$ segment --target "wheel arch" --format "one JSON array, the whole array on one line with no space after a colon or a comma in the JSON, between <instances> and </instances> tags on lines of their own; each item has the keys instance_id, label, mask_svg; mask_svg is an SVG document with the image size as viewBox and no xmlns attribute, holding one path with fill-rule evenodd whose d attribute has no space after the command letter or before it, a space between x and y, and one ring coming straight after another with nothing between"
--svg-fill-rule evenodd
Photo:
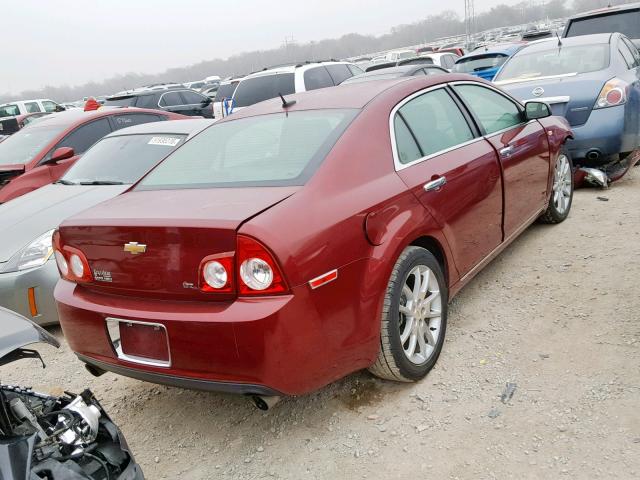
<instances>
[{"instance_id":1,"label":"wheel arch","mask_svg":"<svg viewBox=\"0 0 640 480\"><path fill-rule=\"evenodd\" d=\"M425 249L435 256L442 270L445 277L445 281L448 286L450 285L450 281L448 261L444 248L436 238L428 235L424 235L417 238L410 242L408 246L417 246Z\"/></svg>"}]
</instances>

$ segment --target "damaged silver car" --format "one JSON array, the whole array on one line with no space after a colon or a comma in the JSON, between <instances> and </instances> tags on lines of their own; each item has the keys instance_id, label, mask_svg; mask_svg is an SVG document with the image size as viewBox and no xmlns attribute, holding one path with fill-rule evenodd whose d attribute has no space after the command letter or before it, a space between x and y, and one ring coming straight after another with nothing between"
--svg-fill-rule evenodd
<instances>
[{"instance_id":1,"label":"damaged silver car","mask_svg":"<svg viewBox=\"0 0 640 480\"><path fill-rule=\"evenodd\" d=\"M140 480L144 478L141 469L136 463L121 432L109 417L91 392L87 389L78 395L65 392L64 396L58 397L37 393L29 388L7 385L0 383L0 480ZM38 351L24 347L39 342L59 347L58 341L46 331L29 320L9 310L0 307L0 366L23 359L35 359L45 365Z\"/></svg>"}]
</instances>

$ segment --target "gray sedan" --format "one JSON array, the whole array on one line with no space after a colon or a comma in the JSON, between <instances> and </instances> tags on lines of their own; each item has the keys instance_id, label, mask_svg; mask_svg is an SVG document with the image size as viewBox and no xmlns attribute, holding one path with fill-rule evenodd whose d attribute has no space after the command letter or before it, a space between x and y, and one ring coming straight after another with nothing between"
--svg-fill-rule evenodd
<instances>
[{"instance_id":1,"label":"gray sedan","mask_svg":"<svg viewBox=\"0 0 640 480\"><path fill-rule=\"evenodd\" d=\"M52 255L51 235L60 223L68 217L122 193L173 150L211 124L213 120L189 119L148 123L120 130L105 137L97 143L57 182L29 193L0 206L0 294L0 305L23 315L41 325L58 323L58 316L52 292L60 276Z\"/></svg>"}]
</instances>

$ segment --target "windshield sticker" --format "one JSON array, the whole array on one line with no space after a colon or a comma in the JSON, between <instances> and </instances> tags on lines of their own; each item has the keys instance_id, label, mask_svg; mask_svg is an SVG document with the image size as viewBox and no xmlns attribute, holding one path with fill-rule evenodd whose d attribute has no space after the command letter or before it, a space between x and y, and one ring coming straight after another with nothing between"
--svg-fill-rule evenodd
<instances>
[{"instance_id":1,"label":"windshield sticker","mask_svg":"<svg viewBox=\"0 0 640 480\"><path fill-rule=\"evenodd\" d=\"M177 145L180 141L181 140L180 138L170 137L152 137L148 143L150 145L154 145L169 146L173 147Z\"/></svg>"}]
</instances>

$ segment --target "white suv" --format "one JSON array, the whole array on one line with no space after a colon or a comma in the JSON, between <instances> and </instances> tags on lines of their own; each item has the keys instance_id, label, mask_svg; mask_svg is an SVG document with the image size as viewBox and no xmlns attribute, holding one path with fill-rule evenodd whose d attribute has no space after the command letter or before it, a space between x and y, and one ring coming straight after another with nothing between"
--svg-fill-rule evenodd
<instances>
[{"instance_id":1,"label":"white suv","mask_svg":"<svg viewBox=\"0 0 640 480\"><path fill-rule=\"evenodd\" d=\"M51 112L56 111L56 108L60 107L57 103L47 99L33 99L35 100L16 101L0 105L0 117L6 117L22 115L30 113Z\"/></svg>"},{"instance_id":2,"label":"white suv","mask_svg":"<svg viewBox=\"0 0 640 480\"><path fill-rule=\"evenodd\" d=\"M256 103L276 97L280 94L285 95L338 85L346 79L358 74L364 73L361 68L351 63L329 61L331 62L312 62L273 68L250 74L242 79L238 84L233 94L229 107L222 109L231 113Z\"/></svg>"}]
</instances>

